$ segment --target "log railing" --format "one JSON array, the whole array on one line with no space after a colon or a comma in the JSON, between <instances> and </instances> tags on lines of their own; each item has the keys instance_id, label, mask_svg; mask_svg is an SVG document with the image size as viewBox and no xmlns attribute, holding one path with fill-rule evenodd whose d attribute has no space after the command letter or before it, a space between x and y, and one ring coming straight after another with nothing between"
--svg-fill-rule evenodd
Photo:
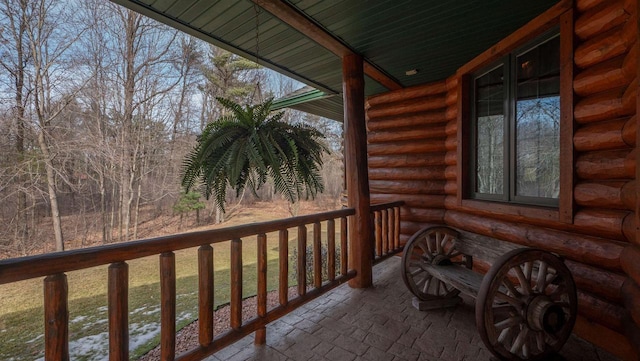
<instances>
[{"instance_id":1,"label":"log railing","mask_svg":"<svg viewBox=\"0 0 640 361\"><path fill-rule=\"evenodd\" d=\"M404 205L404 201L393 202L373 205L370 207L373 219L374 229L374 265L397 253L403 250L400 244L400 207Z\"/></svg>"},{"instance_id":2,"label":"log railing","mask_svg":"<svg viewBox=\"0 0 640 361\"><path fill-rule=\"evenodd\" d=\"M355 215L354 208L267 222L160 237L150 239L6 260L0 262L0 285L44 276L45 348L45 360L69 360L69 324L67 272L109 264L107 287L109 335L109 360L127 360L129 356L129 323L128 314L129 266L127 261L149 256L159 256L161 326L160 331L161 360L200 360L255 331L255 342L262 345L266 339L266 325L355 276L357 272L348 269L347 217ZM176 355L176 270L175 251L197 247L198 279L199 346L180 355ZM214 336L214 270L213 247L230 247L230 272L231 278L229 331ZM256 237L257 249L257 313L253 319L243 321L242 304L243 238ZM399 218L399 202L371 206L371 215L377 219L376 240L381 243L377 259L390 255L398 248ZM267 311L267 233L278 232L279 281L278 285L279 305ZM297 297L289 299L289 228L297 229ZM307 286L307 225L312 225L312 284ZM325 280L322 276L322 226L326 227L327 267ZM337 255L341 261L336 268ZM336 220L340 223L336 230Z\"/></svg>"}]
</instances>

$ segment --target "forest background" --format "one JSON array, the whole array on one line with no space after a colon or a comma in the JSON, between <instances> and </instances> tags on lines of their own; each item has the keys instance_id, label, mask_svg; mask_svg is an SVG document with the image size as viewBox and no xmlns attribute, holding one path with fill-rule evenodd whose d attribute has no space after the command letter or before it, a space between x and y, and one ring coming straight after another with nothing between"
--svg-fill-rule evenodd
<instances>
[{"instance_id":1,"label":"forest background","mask_svg":"<svg viewBox=\"0 0 640 361\"><path fill-rule=\"evenodd\" d=\"M240 103L254 103L270 97L280 97L301 87L299 83L263 68L254 62L244 59L116 5L107 0L0 0L0 181L0 259L129 240L185 230L198 225L220 223L240 209L259 201L284 202L273 194L273 186L269 183L254 195L249 191L237 196L228 191L226 215L196 193L181 193L180 180L183 159L206 124L219 118L221 110L214 97L225 97ZM324 169L325 193L316 200L316 208L331 209L337 207L343 187L341 123L287 109L285 119L289 122L308 122L325 134L331 153L326 156ZM288 205L289 214L296 215L300 205ZM141 224L154 222L143 230Z\"/></svg>"}]
</instances>

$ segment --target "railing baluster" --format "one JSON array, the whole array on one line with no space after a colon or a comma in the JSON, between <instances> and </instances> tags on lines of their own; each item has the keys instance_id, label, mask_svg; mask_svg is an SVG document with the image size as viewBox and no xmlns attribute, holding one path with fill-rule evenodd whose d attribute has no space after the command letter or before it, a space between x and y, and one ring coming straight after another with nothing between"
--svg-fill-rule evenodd
<instances>
[{"instance_id":1,"label":"railing baluster","mask_svg":"<svg viewBox=\"0 0 640 361\"><path fill-rule=\"evenodd\" d=\"M112 263L108 268L108 305L109 339L109 361L129 360L129 336L128 313L128 264L125 262Z\"/></svg>"},{"instance_id":2,"label":"railing baluster","mask_svg":"<svg viewBox=\"0 0 640 361\"><path fill-rule=\"evenodd\" d=\"M231 281L230 318L230 324L232 329L239 329L242 324L242 239L233 239L231 242Z\"/></svg>"},{"instance_id":3,"label":"railing baluster","mask_svg":"<svg viewBox=\"0 0 640 361\"><path fill-rule=\"evenodd\" d=\"M262 318L266 316L267 312L267 239L266 234L258 234L257 239L257 313L258 317ZM255 337L255 345L264 345L266 342L266 328L264 326L256 330Z\"/></svg>"},{"instance_id":4,"label":"railing baluster","mask_svg":"<svg viewBox=\"0 0 640 361\"><path fill-rule=\"evenodd\" d=\"M314 287L319 289L322 285L322 258L321 235L321 225L319 222L315 222L313 228L313 243L314 281Z\"/></svg>"},{"instance_id":5,"label":"railing baluster","mask_svg":"<svg viewBox=\"0 0 640 361\"><path fill-rule=\"evenodd\" d=\"M199 309L199 344L204 347L213 341L214 333L214 297L213 248L209 245L202 245L198 250L198 266L199 288L199 297L198 301Z\"/></svg>"},{"instance_id":6,"label":"railing baluster","mask_svg":"<svg viewBox=\"0 0 640 361\"><path fill-rule=\"evenodd\" d=\"M47 276L44 280L44 305L45 327L45 360L50 361L69 360L68 329L68 292L67 275L62 273Z\"/></svg>"},{"instance_id":7,"label":"railing baluster","mask_svg":"<svg viewBox=\"0 0 640 361\"><path fill-rule=\"evenodd\" d=\"M328 278L330 282L335 281L335 220L330 218L327 222L327 251L328 249L327 260Z\"/></svg>"},{"instance_id":8,"label":"railing baluster","mask_svg":"<svg viewBox=\"0 0 640 361\"><path fill-rule=\"evenodd\" d=\"M376 257L380 257L382 254L382 239L381 212L377 211L374 211L374 222L375 228L374 232L375 238L375 243Z\"/></svg>"},{"instance_id":9,"label":"railing baluster","mask_svg":"<svg viewBox=\"0 0 640 361\"><path fill-rule=\"evenodd\" d=\"M394 218L395 224L394 245L394 249L397 249L396 250L400 248L400 241L399 237L400 233L400 207L394 207L394 213L395 217Z\"/></svg>"},{"instance_id":10,"label":"railing baluster","mask_svg":"<svg viewBox=\"0 0 640 361\"><path fill-rule=\"evenodd\" d=\"M289 266L288 249L288 229L283 229L279 231L279 301L281 306L287 305L288 301L288 270Z\"/></svg>"},{"instance_id":11,"label":"railing baluster","mask_svg":"<svg viewBox=\"0 0 640 361\"><path fill-rule=\"evenodd\" d=\"M389 233L388 253L390 253L395 250L395 215L394 210L395 209L391 208L386 212L388 212L389 230L388 235Z\"/></svg>"},{"instance_id":12,"label":"railing baluster","mask_svg":"<svg viewBox=\"0 0 640 361\"><path fill-rule=\"evenodd\" d=\"M348 269L348 252L347 248L348 246L347 235L348 237L347 230L347 217L341 217L341 251L340 249L341 255L341 275L346 276Z\"/></svg>"},{"instance_id":13,"label":"railing baluster","mask_svg":"<svg viewBox=\"0 0 640 361\"><path fill-rule=\"evenodd\" d=\"M307 231L305 225L298 226L298 248L297 271L298 293L299 297L306 294L306 245Z\"/></svg>"},{"instance_id":14,"label":"railing baluster","mask_svg":"<svg viewBox=\"0 0 640 361\"><path fill-rule=\"evenodd\" d=\"M381 220L382 246L382 251L379 255L387 254L389 238L388 237L388 222L387 218L388 214L386 209L380 210L381 216L380 215Z\"/></svg>"},{"instance_id":15,"label":"railing baluster","mask_svg":"<svg viewBox=\"0 0 640 361\"><path fill-rule=\"evenodd\" d=\"M160 272L161 294L161 360L174 360L175 356L176 313L176 283L175 254L172 252L165 252L160 255Z\"/></svg>"}]
</instances>

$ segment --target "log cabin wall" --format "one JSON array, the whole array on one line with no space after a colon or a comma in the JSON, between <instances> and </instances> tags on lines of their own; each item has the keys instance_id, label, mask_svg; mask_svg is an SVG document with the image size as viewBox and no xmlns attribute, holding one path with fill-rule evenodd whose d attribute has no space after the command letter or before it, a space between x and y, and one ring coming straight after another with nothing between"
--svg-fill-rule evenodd
<instances>
[{"instance_id":1,"label":"log cabin wall","mask_svg":"<svg viewBox=\"0 0 640 361\"><path fill-rule=\"evenodd\" d=\"M444 81L382 94L369 98L366 104L367 114L370 189L372 202L403 200L407 203L402 210L402 240L406 240L425 223L442 222L463 229L525 246L542 248L562 255L572 272L579 289L579 317L574 331L580 336L626 360L637 360L640 341L640 241L636 224L638 208L637 195L640 188L637 171L637 110L640 106L638 95L638 0L577 0L573 6L573 135L565 139L573 139L573 178L566 189L573 189L568 219L559 212L552 216L533 207L503 206L479 201L461 202L460 167L464 153L459 149L462 131L458 117L463 99L461 74L457 74ZM483 272L490 266L479 261L478 269Z\"/></svg>"}]
</instances>

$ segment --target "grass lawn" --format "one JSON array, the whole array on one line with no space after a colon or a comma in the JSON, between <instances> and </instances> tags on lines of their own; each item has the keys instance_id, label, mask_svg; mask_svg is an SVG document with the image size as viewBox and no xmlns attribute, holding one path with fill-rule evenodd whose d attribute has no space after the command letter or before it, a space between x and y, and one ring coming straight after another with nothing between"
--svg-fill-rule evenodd
<instances>
[{"instance_id":1,"label":"grass lawn","mask_svg":"<svg viewBox=\"0 0 640 361\"><path fill-rule=\"evenodd\" d=\"M107 277L107 265L68 273L70 345L71 358L79 360L100 360L106 358L108 351L107 297L106 293ZM40 359L44 353L43 338L43 279L34 279L0 286L0 360L29 360ZM131 359L135 359L154 347L159 341L160 316L159 257L155 256L129 261L129 323ZM177 298L177 325L179 330L197 318L198 290L197 267L197 249L188 249L176 252ZM230 242L214 244L214 266L215 304L218 306L229 302L229 276ZM243 296L255 296L257 286L256 257L257 248L255 236L243 239ZM278 285L278 233L267 234L268 290L276 289ZM293 254L297 242L295 229L289 229L289 255ZM295 284L294 265L290 256L289 277L291 286ZM309 234L307 244L311 244L312 227L308 226ZM326 227L323 223L323 243L326 243ZM339 245L339 234L335 238Z\"/></svg>"}]
</instances>

